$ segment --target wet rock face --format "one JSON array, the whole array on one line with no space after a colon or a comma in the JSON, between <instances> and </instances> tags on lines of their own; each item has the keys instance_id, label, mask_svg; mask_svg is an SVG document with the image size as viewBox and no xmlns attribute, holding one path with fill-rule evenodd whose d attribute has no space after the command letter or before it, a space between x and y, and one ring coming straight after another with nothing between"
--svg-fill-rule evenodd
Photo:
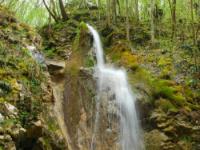
<instances>
[{"instance_id":1,"label":"wet rock face","mask_svg":"<svg viewBox=\"0 0 200 150\"><path fill-rule=\"evenodd\" d=\"M93 68L86 68L84 61L88 54L91 49L92 45L91 35L88 32L86 27L81 30L77 45L76 44L76 49L70 58L66 63L66 74L65 83L63 108L65 124L67 128L72 149L81 150L87 150L91 148L91 144L95 128L94 126L96 115L96 82L93 76ZM110 90L105 90L102 94L102 102L100 108L100 119L99 127L96 139L93 146L100 150L101 149L107 150L116 148L117 139L115 138L117 134L111 130L116 130L117 127L115 123L111 124L112 123L108 121L113 117L117 117L115 103L114 105L113 101L115 97Z\"/></svg>"},{"instance_id":2,"label":"wet rock face","mask_svg":"<svg viewBox=\"0 0 200 150\"><path fill-rule=\"evenodd\" d=\"M97 110L96 109L96 88L95 81L92 74L90 74L91 71L86 72L85 68L83 73L83 67L80 71L79 76L75 79L71 77L67 78L66 80L64 100L64 111L65 123L68 129L68 131L73 148L82 150L91 148L91 146L95 146L99 150L103 149L107 150L119 148L118 134L119 130L118 125L119 117L117 113L118 109L114 100L115 96L113 95L112 91L108 90L101 93L101 100L99 114L99 122L97 127L95 127L95 122ZM94 133L95 128L98 128L93 145L91 143L93 139Z\"/></svg>"}]
</instances>

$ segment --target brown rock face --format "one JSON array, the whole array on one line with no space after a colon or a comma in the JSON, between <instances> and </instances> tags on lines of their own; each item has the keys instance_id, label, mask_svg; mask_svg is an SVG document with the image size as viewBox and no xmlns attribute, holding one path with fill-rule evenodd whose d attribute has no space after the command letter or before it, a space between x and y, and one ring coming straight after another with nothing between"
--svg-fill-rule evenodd
<instances>
[{"instance_id":1,"label":"brown rock face","mask_svg":"<svg viewBox=\"0 0 200 150\"><path fill-rule=\"evenodd\" d=\"M87 55L92 46L91 37L87 30L83 28L83 32L81 29L80 35L78 40L79 42L76 49L72 55L66 63L66 72L64 94L63 109L64 115L64 119L68 134L69 138L69 143L72 150L86 150L91 149L92 145L97 150L104 150L119 149L118 133L119 129L117 125L118 119L117 115L113 112L115 112L115 106L108 103L108 99L111 101L116 97L108 90L102 93L100 106L99 113L98 126L95 132L96 106L96 82L93 76L93 70L90 68L84 68L84 62ZM113 121L109 121L110 118Z\"/></svg>"}]
</instances>

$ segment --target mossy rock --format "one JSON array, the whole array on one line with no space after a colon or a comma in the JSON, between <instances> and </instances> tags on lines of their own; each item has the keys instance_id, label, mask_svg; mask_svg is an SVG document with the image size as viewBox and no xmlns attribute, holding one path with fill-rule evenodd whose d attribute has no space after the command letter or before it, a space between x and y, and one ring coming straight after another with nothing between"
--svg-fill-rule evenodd
<instances>
[{"instance_id":1,"label":"mossy rock","mask_svg":"<svg viewBox=\"0 0 200 150\"><path fill-rule=\"evenodd\" d=\"M131 52L130 46L129 48L127 44L127 43L122 41L118 41L118 42L114 44L111 48L109 48L106 52L110 57L113 62L120 62L123 54L124 54L124 57L126 57L126 56L130 59L132 59L130 55L132 55Z\"/></svg>"},{"instance_id":2,"label":"mossy rock","mask_svg":"<svg viewBox=\"0 0 200 150\"><path fill-rule=\"evenodd\" d=\"M125 51L127 52L123 52L121 55L120 64L125 67L128 68L130 68L132 70L136 70L138 67L138 59L136 55L131 54L131 52Z\"/></svg>"},{"instance_id":3,"label":"mossy rock","mask_svg":"<svg viewBox=\"0 0 200 150\"><path fill-rule=\"evenodd\" d=\"M165 112L167 113L168 112L178 112L178 110L175 105L174 105L169 101L171 100L164 99L162 98L158 100L155 102L155 106L156 105L160 108Z\"/></svg>"}]
</instances>

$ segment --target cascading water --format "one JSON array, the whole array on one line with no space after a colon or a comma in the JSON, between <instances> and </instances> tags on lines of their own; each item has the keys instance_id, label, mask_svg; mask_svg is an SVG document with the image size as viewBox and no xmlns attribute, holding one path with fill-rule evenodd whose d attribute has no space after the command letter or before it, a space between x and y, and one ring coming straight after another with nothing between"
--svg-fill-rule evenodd
<instances>
[{"instance_id":1,"label":"cascading water","mask_svg":"<svg viewBox=\"0 0 200 150\"><path fill-rule=\"evenodd\" d=\"M142 150L144 149L142 140L141 139L141 134L139 125L136 112L135 103L135 96L132 92L130 88L127 80L127 76L125 70L119 69L114 69L116 68L106 66L104 62L103 54L103 50L98 32L91 26L87 25L94 39L94 45L97 61L97 63L95 71L95 75L97 78L98 92L97 96L96 109L96 115L95 119L93 135L92 139L91 150L94 150L95 148L94 144L96 139L97 130L99 129L99 116L101 115L99 109L101 101L101 95L102 91L109 89L114 93L115 101L119 118L119 125L120 133L119 137L120 141L120 149L125 150Z\"/></svg>"}]
</instances>

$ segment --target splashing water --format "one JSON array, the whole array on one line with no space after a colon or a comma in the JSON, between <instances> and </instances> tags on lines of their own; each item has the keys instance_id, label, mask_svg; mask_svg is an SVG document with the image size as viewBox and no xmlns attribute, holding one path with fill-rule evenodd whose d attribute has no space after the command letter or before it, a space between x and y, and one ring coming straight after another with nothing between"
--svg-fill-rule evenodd
<instances>
[{"instance_id":1,"label":"splashing water","mask_svg":"<svg viewBox=\"0 0 200 150\"><path fill-rule=\"evenodd\" d=\"M127 80L127 76L125 70L119 69L114 69L116 68L106 66L104 62L103 54L103 50L100 38L98 33L92 26L88 25L87 25L94 39L94 45L97 61L96 70L95 68L95 73L97 77L98 93L100 93L107 88L111 89L115 96L115 100L117 105L120 124L119 122L120 133L119 138L120 136L120 149L125 150L142 150L144 149L142 140L141 139L141 134L139 125L136 112L135 103L135 96L132 92ZM94 128L92 140L91 149L93 150L95 149L93 145L95 141L98 128L99 116L100 114L99 109L101 101L100 95L97 94L96 111L95 123Z\"/></svg>"}]
</instances>

